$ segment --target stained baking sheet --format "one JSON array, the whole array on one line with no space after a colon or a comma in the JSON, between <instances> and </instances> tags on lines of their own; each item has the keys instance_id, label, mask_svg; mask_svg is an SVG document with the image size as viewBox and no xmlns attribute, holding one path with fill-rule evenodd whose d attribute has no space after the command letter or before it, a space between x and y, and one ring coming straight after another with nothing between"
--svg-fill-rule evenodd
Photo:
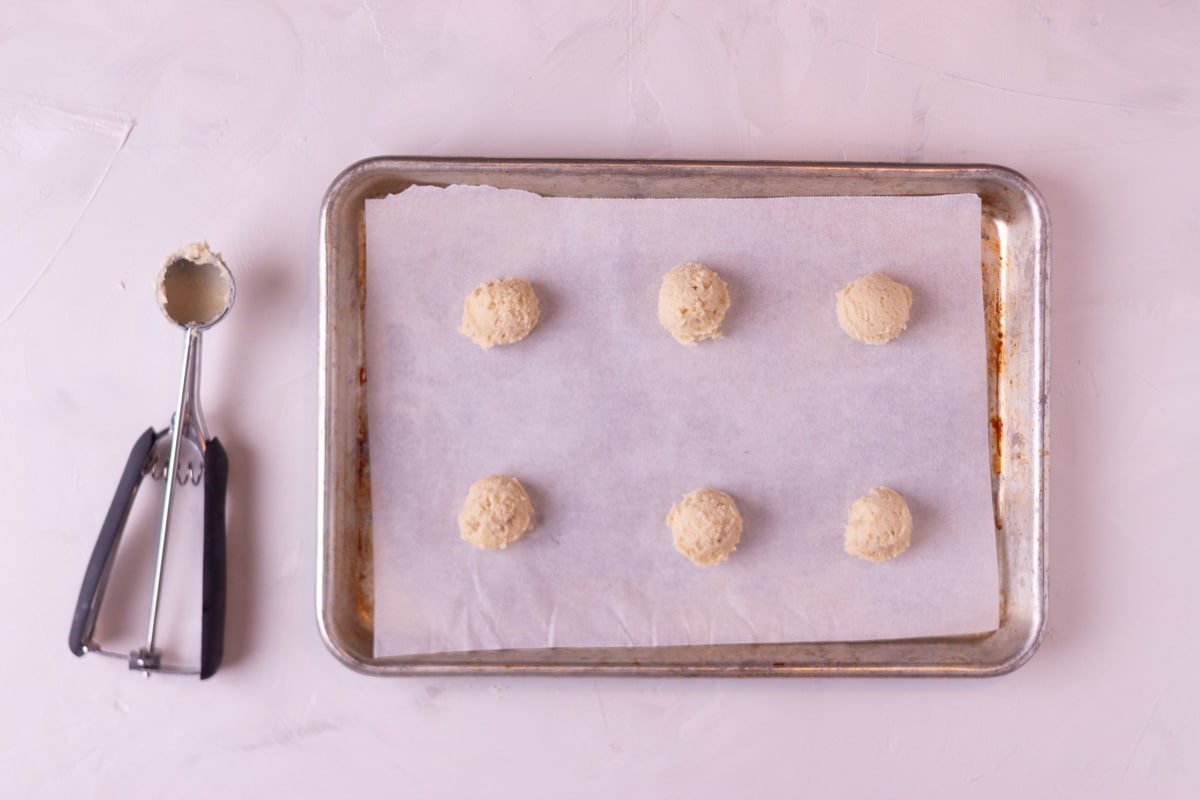
<instances>
[{"instance_id":1,"label":"stained baking sheet","mask_svg":"<svg viewBox=\"0 0 1200 800\"><path fill-rule=\"evenodd\" d=\"M521 647L675 645L952 635L993 630L997 625L997 567L988 461L986 348L976 194L917 197L594 199L549 197L486 186L420 187L366 204L367 364L375 544L375 651L381 655ZM657 288L664 270L681 261L703 261L727 278L733 300L722 339L684 348L656 323ZM515 474L532 490L539 513L537 530L503 553L481 553L458 538L454 517L470 482L493 472ZM725 564L702 571L674 552L664 518L671 502L700 485L732 492L747 520L742 546ZM455 331L464 296L480 281L510 275L528 278L543 298L543 318L528 340L485 352ZM834 292L848 281L878 269L912 287L916 300L910 329L887 346L865 346L845 337L834 315ZM915 511L914 546L888 564L868 564L843 553L841 529L851 501L881 483L902 491Z\"/></svg>"},{"instance_id":2,"label":"stained baking sheet","mask_svg":"<svg viewBox=\"0 0 1200 800\"><path fill-rule=\"evenodd\" d=\"M547 673L766 675L993 675L1009 671L1024 662L1036 649L1043 627L1046 573L1044 558L1045 482L1045 349L1048 224L1037 191L1019 175L1000 167L662 162L553 162L501 160L384 158L353 165L332 184L322 211L320 473L317 604L321 634L334 654L351 667L372 674L466 673L496 670ZM985 315L990 471L1000 587L996 600L1000 627L984 634L850 642L820 641L719 645L530 648L385 656L374 653L375 536L372 506L364 310L369 285L363 232L366 201L418 184L443 185L488 184L570 197L924 196L968 192L980 197L981 266Z\"/></svg>"}]
</instances>

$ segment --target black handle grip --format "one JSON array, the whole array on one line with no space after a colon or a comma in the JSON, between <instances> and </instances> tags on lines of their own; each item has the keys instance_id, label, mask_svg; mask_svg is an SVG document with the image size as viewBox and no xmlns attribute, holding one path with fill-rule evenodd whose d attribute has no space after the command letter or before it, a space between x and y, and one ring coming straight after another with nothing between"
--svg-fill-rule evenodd
<instances>
[{"instance_id":1,"label":"black handle grip","mask_svg":"<svg viewBox=\"0 0 1200 800\"><path fill-rule=\"evenodd\" d=\"M82 656L93 636L101 604L115 558L118 545L157 436L153 428L148 428L138 439L133 447L112 500L86 571L75 609L69 637L69 649L77 656Z\"/></svg>"},{"instance_id":2,"label":"black handle grip","mask_svg":"<svg viewBox=\"0 0 1200 800\"><path fill-rule=\"evenodd\" d=\"M228 459L225 451L218 439L214 437L206 443L204 462L204 522L200 677L203 680L213 676L220 666L223 655L226 597L226 494L228 475Z\"/></svg>"}]
</instances>

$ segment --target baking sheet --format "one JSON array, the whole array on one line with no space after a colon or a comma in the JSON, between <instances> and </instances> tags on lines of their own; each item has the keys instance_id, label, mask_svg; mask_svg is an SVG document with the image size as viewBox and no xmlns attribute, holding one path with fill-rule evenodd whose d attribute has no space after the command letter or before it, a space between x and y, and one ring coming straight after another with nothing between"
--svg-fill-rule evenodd
<instances>
[{"instance_id":1,"label":"baking sheet","mask_svg":"<svg viewBox=\"0 0 1200 800\"><path fill-rule=\"evenodd\" d=\"M634 200L550 198L490 189L420 187L366 207L368 280L366 320L375 551L375 654L511 647L592 646L891 638L985 631L997 627L997 568L989 476L978 196ZM658 327L654 312L658 282L667 267L684 260L704 260L729 280L733 302L724 339L684 349ZM469 482L492 471L519 475L540 511L537 530L503 553L480 553L458 539L454 519ZM728 562L704 571L674 553L663 519L672 501L701 484L734 494L748 523L742 545ZM510 273L531 279L543 299L543 321L523 344L484 352L455 332L463 297L478 281ZM886 347L869 348L846 339L833 318L833 292L852 277L880 267L914 288L914 318L909 331ZM882 566L861 562L841 552L841 527L852 499L879 483L901 490L914 508L914 547Z\"/></svg>"}]
</instances>

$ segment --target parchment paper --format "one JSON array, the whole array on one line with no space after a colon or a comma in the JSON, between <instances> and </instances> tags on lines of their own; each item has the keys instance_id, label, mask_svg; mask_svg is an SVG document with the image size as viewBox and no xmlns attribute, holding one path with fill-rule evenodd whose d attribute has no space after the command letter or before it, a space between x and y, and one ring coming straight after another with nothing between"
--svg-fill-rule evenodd
<instances>
[{"instance_id":1,"label":"parchment paper","mask_svg":"<svg viewBox=\"0 0 1200 800\"><path fill-rule=\"evenodd\" d=\"M612 200L553 198L487 187L416 188L367 204L367 364L374 544L376 655L513 647L657 645L907 637L989 631L998 625L998 581L988 457L985 348L977 197ZM722 339L684 348L656 322L657 293L663 273L684 260L705 262L728 282L732 301ZM674 550L664 517L685 492L707 485L733 495L746 521L742 543L728 561L711 568L698 568ZM470 483L491 472L518 476L537 510L536 529L505 551L481 552L459 538L455 519ZM530 279L541 299L542 319L528 340L485 352L456 331L466 294L480 281L509 275ZM878 269L911 286L915 301L908 331L886 346L868 346L849 340L836 323L834 292L854 277ZM843 529L850 503L876 485L888 485L906 496L915 519L911 549L886 564L867 563L843 552Z\"/></svg>"}]
</instances>

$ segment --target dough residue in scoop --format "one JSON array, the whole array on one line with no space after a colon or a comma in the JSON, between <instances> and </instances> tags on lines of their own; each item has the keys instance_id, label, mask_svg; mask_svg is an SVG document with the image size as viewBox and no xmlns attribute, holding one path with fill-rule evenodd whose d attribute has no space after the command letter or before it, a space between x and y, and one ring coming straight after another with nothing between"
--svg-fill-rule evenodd
<instances>
[{"instance_id":1,"label":"dough residue in scoop","mask_svg":"<svg viewBox=\"0 0 1200 800\"><path fill-rule=\"evenodd\" d=\"M183 327L198 326L203 327L213 324L223 316L233 303L233 283L231 274L220 254L212 251L206 241L187 245L175 251L166 258L156 280L156 292L160 307L169 320Z\"/></svg>"},{"instance_id":2,"label":"dough residue in scoop","mask_svg":"<svg viewBox=\"0 0 1200 800\"><path fill-rule=\"evenodd\" d=\"M683 263L672 268L664 277L661 284L658 301L658 321L679 342L686 345L692 345L701 340L720 337L720 326L730 305L730 300L726 283L712 270L700 263Z\"/></svg>"},{"instance_id":3,"label":"dough residue in scoop","mask_svg":"<svg viewBox=\"0 0 1200 800\"><path fill-rule=\"evenodd\" d=\"M534 510L526 491L515 477L501 475L490 475L472 483L458 518L459 531L462 538L482 549L489 550L503 549L520 539L525 533L533 529L532 518Z\"/></svg>"},{"instance_id":4,"label":"dough residue in scoop","mask_svg":"<svg viewBox=\"0 0 1200 800\"><path fill-rule=\"evenodd\" d=\"M671 508L665 521L672 532L674 544L677 550L699 566L710 566L726 559L739 543L743 527L742 517L732 497L721 491L709 488L700 488L689 493Z\"/></svg>"},{"instance_id":5,"label":"dough residue in scoop","mask_svg":"<svg viewBox=\"0 0 1200 800\"><path fill-rule=\"evenodd\" d=\"M844 547L846 552L869 561L880 562L888 560L900 554L909 547L912 531L912 517L907 503L899 493L887 487L875 487L853 503L845 530Z\"/></svg>"},{"instance_id":6,"label":"dough residue in scoop","mask_svg":"<svg viewBox=\"0 0 1200 800\"><path fill-rule=\"evenodd\" d=\"M492 280L481 283L466 297L461 323L458 330L485 350L497 345L511 344L524 339L535 327L539 318L539 300L532 286L527 280L512 277L499 280Z\"/></svg>"},{"instance_id":7,"label":"dough residue in scoop","mask_svg":"<svg viewBox=\"0 0 1200 800\"><path fill-rule=\"evenodd\" d=\"M884 344L895 338L906 328L912 303L912 294L908 287L895 281L883 273L876 272L859 277L837 292L837 318L844 332L857 341L867 344Z\"/></svg>"}]
</instances>

